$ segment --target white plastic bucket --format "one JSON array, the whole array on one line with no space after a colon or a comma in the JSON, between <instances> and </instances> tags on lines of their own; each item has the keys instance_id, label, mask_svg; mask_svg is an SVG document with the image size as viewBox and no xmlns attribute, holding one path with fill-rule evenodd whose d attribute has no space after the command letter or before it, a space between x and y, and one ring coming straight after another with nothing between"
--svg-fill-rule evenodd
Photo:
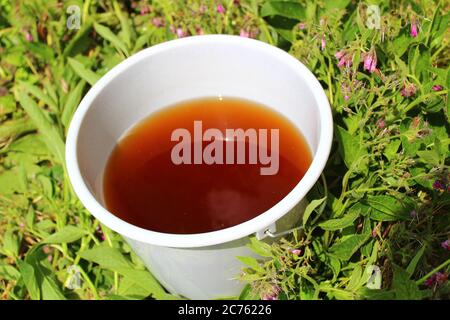
<instances>
[{"instance_id":1,"label":"white plastic bucket","mask_svg":"<svg viewBox=\"0 0 450 320\"><path fill-rule=\"evenodd\" d=\"M284 51L259 41L235 36L217 35L207 35L174 40L145 49L127 59L111 70L94 85L80 103L69 128L66 147L67 168L73 188L83 204L101 222L124 237L154 275L170 292L194 299L207 299L238 295L243 285L234 279L242 266L235 256L256 256L246 246L249 234L264 238L264 230L279 231L291 227L298 221L302 210L302 200L318 179L327 161L331 147L333 126L329 103L319 82L304 65ZM273 207L253 219L232 227L217 231L198 234L167 234L146 230L125 222L105 209L102 192L102 183L104 168L110 154L120 137L133 125L156 110L185 100L219 95L242 98L255 101L275 109L293 122L303 134L313 155L313 162L303 178L285 198Z\"/></svg>"}]
</instances>

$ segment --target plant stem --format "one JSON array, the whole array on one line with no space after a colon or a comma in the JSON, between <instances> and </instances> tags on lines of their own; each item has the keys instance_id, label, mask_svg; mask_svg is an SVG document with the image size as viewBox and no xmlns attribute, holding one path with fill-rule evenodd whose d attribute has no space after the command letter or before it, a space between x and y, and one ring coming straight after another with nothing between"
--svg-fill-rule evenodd
<instances>
[{"instance_id":1,"label":"plant stem","mask_svg":"<svg viewBox=\"0 0 450 320\"><path fill-rule=\"evenodd\" d=\"M448 265L450 265L450 259L449 259L437 267L420 279L416 281L416 284L419 285L426 281L426 280L441 269L447 266Z\"/></svg>"}]
</instances>

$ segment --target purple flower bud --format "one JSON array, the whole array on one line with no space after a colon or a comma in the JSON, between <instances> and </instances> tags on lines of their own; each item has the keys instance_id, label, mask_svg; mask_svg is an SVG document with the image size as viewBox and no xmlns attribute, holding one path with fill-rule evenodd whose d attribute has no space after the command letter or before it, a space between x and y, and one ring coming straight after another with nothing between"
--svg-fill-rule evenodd
<instances>
[{"instance_id":1,"label":"purple flower bud","mask_svg":"<svg viewBox=\"0 0 450 320\"><path fill-rule=\"evenodd\" d=\"M291 253L298 256L302 253L302 250L298 249L294 249L290 251L292 252Z\"/></svg>"},{"instance_id":2,"label":"purple flower bud","mask_svg":"<svg viewBox=\"0 0 450 320\"><path fill-rule=\"evenodd\" d=\"M140 10L140 15L144 15L150 12L150 9L148 5L143 5Z\"/></svg>"},{"instance_id":3,"label":"purple flower bud","mask_svg":"<svg viewBox=\"0 0 450 320\"><path fill-rule=\"evenodd\" d=\"M155 17L152 19L152 23L155 27L159 28L163 26L164 22L162 18L160 17Z\"/></svg>"},{"instance_id":4,"label":"purple flower bud","mask_svg":"<svg viewBox=\"0 0 450 320\"><path fill-rule=\"evenodd\" d=\"M250 36L249 32L244 29L241 29L240 32L240 36L242 37L249 38Z\"/></svg>"},{"instance_id":5,"label":"purple flower bud","mask_svg":"<svg viewBox=\"0 0 450 320\"><path fill-rule=\"evenodd\" d=\"M345 95L344 98L345 101L347 101L351 98L347 95Z\"/></svg>"},{"instance_id":6,"label":"purple flower bud","mask_svg":"<svg viewBox=\"0 0 450 320\"><path fill-rule=\"evenodd\" d=\"M442 86L440 85L434 85L432 88L433 91L441 91L442 90Z\"/></svg>"},{"instance_id":7,"label":"purple flower bud","mask_svg":"<svg viewBox=\"0 0 450 320\"><path fill-rule=\"evenodd\" d=\"M444 284L448 279L448 275L447 273L437 272L435 274L435 279L437 284L440 285Z\"/></svg>"},{"instance_id":8,"label":"purple flower bud","mask_svg":"<svg viewBox=\"0 0 450 320\"><path fill-rule=\"evenodd\" d=\"M274 285L269 293L265 294L262 298L264 300L278 300L278 296L281 291L281 289L276 285Z\"/></svg>"},{"instance_id":9,"label":"purple flower bud","mask_svg":"<svg viewBox=\"0 0 450 320\"><path fill-rule=\"evenodd\" d=\"M410 217L414 219L417 218L417 211L416 210L412 210L410 213Z\"/></svg>"},{"instance_id":10,"label":"purple flower bud","mask_svg":"<svg viewBox=\"0 0 450 320\"><path fill-rule=\"evenodd\" d=\"M386 124L384 119L381 118L377 120L376 124L378 128L383 129L385 128Z\"/></svg>"},{"instance_id":11,"label":"purple flower bud","mask_svg":"<svg viewBox=\"0 0 450 320\"><path fill-rule=\"evenodd\" d=\"M182 38L186 35L185 34L182 28L177 28L176 30L176 34L178 38Z\"/></svg>"},{"instance_id":12,"label":"purple flower bud","mask_svg":"<svg viewBox=\"0 0 450 320\"><path fill-rule=\"evenodd\" d=\"M411 25L411 31L410 33L412 37L416 37L418 36L418 32L417 25L415 22L412 22Z\"/></svg>"},{"instance_id":13,"label":"purple flower bud","mask_svg":"<svg viewBox=\"0 0 450 320\"><path fill-rule=\"evenodd\" d=\"M442 181L438 179L438 180L435 181L432 186L434 188L432 189L439 190L446 190L446 186L443 181Z\"/></svg>"},{"instance_id":14,"label":"purple flower bud","mask_svg":"<svg viewBox=\"0 0 450 320\"><path fill-rule=\"evenodd\" d=\"M432 276L428 278L425 282L425 285L428 287L433 287L433 286L435 282L435 275L432 275Z\"/></svg>"},{"instance_id":15,"label":"purple flower bud","mask_svg":"<svg viewBox=\"0 0 450 320\"><path fill-rule=\"evenodd\" d=\"M34 39L31 33L27 31L25 33L25 38L27 42L33 42Z\"/></svg>"},{"instance_id":16,"label":"purple flower bud","mask_svg":"<svg viewBox=\"0 0 450 320\"><path fill-rule=\"evenodd\" d=\"M400 92L400 94L404 97L410 97L415 94L416 88L414 84L408 84L404 86L404 87Z\"/></svg>"},{"instance_id":17,"label":"purple flower bud","mask_svg":"<svg viewBox=\"0 0 450 320\"><path fill-rule=\"evenodd\" d=\"M326 47L326 40L325 36L322 36L321 43L321 50L324 51Z\"/></svg>"},{"instance_id":18,"label":"purple flower bud","mask_svg":"<svg viewBox=\"0 0 450 320\"><path fill-rule=\"evenodd\" d=\"M306 24L302 22L303 23L299 23L298 27L300 30L304 30L306 26Z\"/></svg>"},{"instance_id":19,"label":"purple flower bud","mask_svg":"<svg viewBox=\"0 0 450 320\"><path fill-rule=\"evenodd\" d=\"M450 240L448 239L446 240L441 243L441 247L445 249L446 250L450 250Z\"/></svg>"},{"instance_id":20,"label":"purple flower bud","mask_svg":"<svg viewBox=\"0 0 450 320\"><path fill-rule=\"evenodd\" d=\"M226 13L225 12L225 10L222 4L218 4L220 5L217 5L217 13L222 14Z\"/></svg>"}]
</instances>

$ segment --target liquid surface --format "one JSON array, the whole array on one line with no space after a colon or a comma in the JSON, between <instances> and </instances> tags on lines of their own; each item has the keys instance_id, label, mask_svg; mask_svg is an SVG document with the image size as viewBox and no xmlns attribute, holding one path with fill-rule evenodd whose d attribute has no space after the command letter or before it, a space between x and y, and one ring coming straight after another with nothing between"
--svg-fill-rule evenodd
<instances>
[{"instance_id":1,"label":"liquid surface","mask_svg":"<svg viewBox=\"0 0 450 320\"><path fill-rule=\"evenodd\" d=\"M233 226L251 219L271 208L286 196L304 176L311 162L311 153L302 135L291 122L276 112L264 106L245 100L230 98L205 98L185 102L157 111L134 126L119 142L111 154L105 170L104 181L104 197L108 210L129 223L149 230L167 233L180 234L200 233L218 230ZM194 136L194 121L202 121L203 132L209 128L216 128L225 133L225 129L279 129L279 163L278 172L273 175L261 175L262 164L248 164L249 145L246 140L246 164L200 164L174 164L171 157L172 148L179 142L170 140L173 129L186 128ZM210 142L203 142L201 146L206 147ZM268 148L270 153L270 132ZM193 140L190 150L194 150Z\"/></svg>"}]
</instances>

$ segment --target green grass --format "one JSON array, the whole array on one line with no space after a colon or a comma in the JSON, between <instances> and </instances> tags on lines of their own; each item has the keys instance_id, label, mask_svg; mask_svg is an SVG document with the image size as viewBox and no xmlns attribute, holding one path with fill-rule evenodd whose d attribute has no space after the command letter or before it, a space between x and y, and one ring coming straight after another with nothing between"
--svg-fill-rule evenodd
<instances>
[{"instance_id":1,"label":"green grass","mask_svg":"<svg viewBox=\"0 0 450 320\"><path fill-rule=\"evenodd\" d=\"M431 1L376 1L381 14L379 30L369 28L367 22L373 18L365 5L347 1L319 1L315 4L298 1L283 2L255 0L242 1L125 1L93 0L60 2L52 0L18 1L0 1L0 299L111 299L178 298L166 294L120 236L104 227L83 208L71 189L64 166L64 140L71 117L81 98L98 79L120 61L146 47L184 35L216 33L249 35L284 49L305 64L320 80L331 103L335 124L335 138L324 176L308 195L311 205L303 219L304 231L290 235L271 246L253 239L252 248L269 260L242 259L247 266L239 276L248 284L239 298L319 299L449 299L450 286L446 278L450 270L450 252L443 243L450 238L449 115L448 90L450 86L449 59L448 4ZM69 30L66 22L77 23L67 10L70 4L79 6L80 29ZM226 8L224 13L216 12L219 2Z\"/></svg>"}]
</instances>

